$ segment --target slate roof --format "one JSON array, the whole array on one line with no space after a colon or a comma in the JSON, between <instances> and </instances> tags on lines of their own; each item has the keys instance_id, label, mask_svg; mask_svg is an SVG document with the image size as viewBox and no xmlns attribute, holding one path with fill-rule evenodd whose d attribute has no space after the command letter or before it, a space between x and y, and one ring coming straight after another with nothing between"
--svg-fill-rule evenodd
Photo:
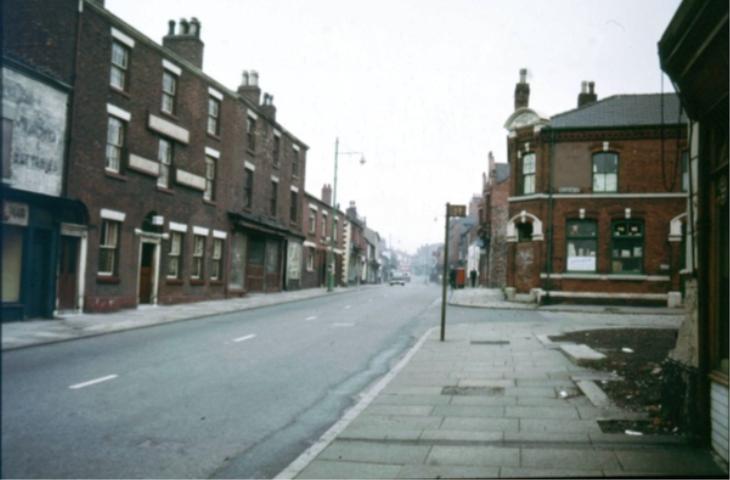
<instances>
[{"instance_id":1,"label":"slate roof","mask_svg":"<svg viewBox=\"0 0 730 480\"><path fill-rule=\"evenodd\" d=\"M611 96L590 104L551 117L548 126L555 129L567 128L625 127L643 126L674 125L687 122L687 118L683 113L678 123L678 118L680 105L678 96L672 92L667 94L632 94ZM662 99L663 103L663 122L662 119Z\"/></svg>"}]
</instances>

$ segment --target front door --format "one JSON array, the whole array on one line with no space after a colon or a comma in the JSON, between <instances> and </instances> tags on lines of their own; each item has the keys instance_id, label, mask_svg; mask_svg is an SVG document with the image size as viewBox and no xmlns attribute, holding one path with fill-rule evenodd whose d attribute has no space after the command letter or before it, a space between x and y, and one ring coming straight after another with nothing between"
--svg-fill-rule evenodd
<instances>
[{"instance_id":1,"label":"front door","mask_svg":"<svg viewBox=\"0 0 730 480\"><path fill-rule=\"evenodd\" d=\"M50 266L50 252L52 236L50 230L40 229L35 229L33 233L29 261L30 265L29 272L29 280L26 284L28 288L26 311L26 317L31 318L43 317L50 318L53 316L53 305L55 302L52 297L51 278L53 270Z\"/></svg>"},{"instance_id":2,"label":"front door","mask_svg":"<svg viewBox=\"0 0 730 480\"><path fill-rule=\"evenodd\" d=\"M156 244L143 242L141 255L139 279L139 304L147 304L152 303L152 291L154 275L154 257Z\"/></svg>"},{"instance_id":3,"label":"front door","mask_svg":"<svg viewBox=\"0 0 730 480\"><path fill-rule=\"evenodd\" d=\"M70 236L61 236L58 285L58 306L59 310L72 310L76 309L78 256L79 238Z\"/></svg>"}]
</instances>

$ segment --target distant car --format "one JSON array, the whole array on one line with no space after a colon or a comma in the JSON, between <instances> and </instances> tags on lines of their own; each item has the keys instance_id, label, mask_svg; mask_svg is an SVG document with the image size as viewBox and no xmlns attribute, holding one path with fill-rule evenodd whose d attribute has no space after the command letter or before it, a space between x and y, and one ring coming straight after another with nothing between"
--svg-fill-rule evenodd
<instances>
[{"instance_id":1,"label":"distant car","mask_svg":"<svg viewBox=\"0 0 730 480\"><path fill-rule=\"evenodd\" d=\"M389 284L391 286L399 284L399 285L404 286L407 280L404 276L399 274L396 274L391 277Z\"/></svg>"}]
</instances>

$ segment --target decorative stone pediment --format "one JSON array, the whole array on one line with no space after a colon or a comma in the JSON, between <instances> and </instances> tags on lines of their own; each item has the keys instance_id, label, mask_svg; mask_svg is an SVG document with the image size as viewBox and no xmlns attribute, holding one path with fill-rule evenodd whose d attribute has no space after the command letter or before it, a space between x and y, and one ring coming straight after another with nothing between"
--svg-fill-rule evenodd
<instances>
[{"instance_id":1,"label":"decorative stone pediment","mask_svg":"<svg viewBox=\"0 0 730 480\"><path fill-rule=\"evenodd\" d=\"M511 131L529 126L542 125L547 124L548 119L542 116L535 111L527 107L522 107L514 111L507 120L504 125L506 129Z\"/></svg>"}]
</instances>

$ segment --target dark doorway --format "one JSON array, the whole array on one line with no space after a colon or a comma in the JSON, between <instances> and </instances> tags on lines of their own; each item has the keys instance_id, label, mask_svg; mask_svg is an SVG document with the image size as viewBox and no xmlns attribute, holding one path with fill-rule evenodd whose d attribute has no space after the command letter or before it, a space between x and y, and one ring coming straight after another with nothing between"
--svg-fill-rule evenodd
<instances>
[{"instance_id":1,"label":"dark doorway","mask_svg":"<svg viewBox=\"0 0 730 480\"><path fill-rule=\"evenodd\" d=\"M156 245L151 243L146 243L142 242L142 251L140 267L139 286L139 304L148 304L152 302L152 290L154 275L154 256Z\"/></svg>"},{"instance_id":2,"label":"dark doorway","mask_svg":"<svg viewBox=\"0 0 730 480\"><path fill-rule=\"evenodd\" d=\"M59 310L71 310L76 309L78 256L79 237L61 236L59 267L58 290Z\"/></svg>"},{"instance_id":3,"label":"dark doorway","mask_svg":"<svg viewBox=\"0 0 730 480\"><path fill-rule=\"evenodd\" d=\"M53 313L54 296L51 290L52 270L50 265L51 253L51 231L43 229L34 229L32 235L29 259L29 276L28 281L24 282L28 290L26 312L26 316L30 318L44 317L51 318Z\"/></svg>"}]
</instances>

